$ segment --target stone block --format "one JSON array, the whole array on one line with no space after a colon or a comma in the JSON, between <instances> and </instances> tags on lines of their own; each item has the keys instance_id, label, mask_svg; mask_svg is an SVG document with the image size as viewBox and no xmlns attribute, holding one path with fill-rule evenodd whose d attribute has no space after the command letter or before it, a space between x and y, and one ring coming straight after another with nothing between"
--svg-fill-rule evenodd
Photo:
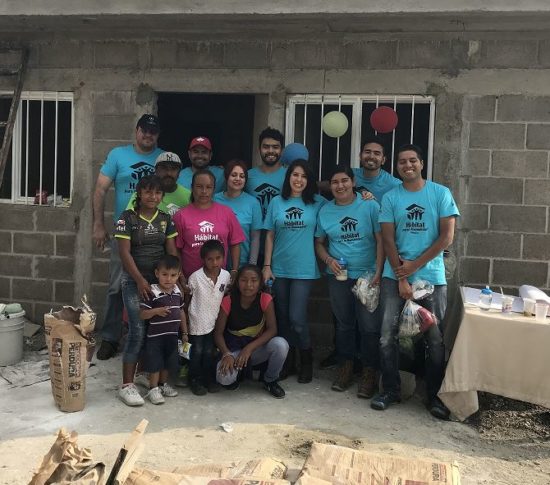
<instances>
[{"instance_id":1,"label":"stone block","mask_svg":"<svg viewBox=\"0 0 550 485\"><path fill-rule=\"evenodd\" d=\"M0 269L0 271L3 276L14 276L29 277L33 276L32 273L32 266L33 260L32 256L10 255L2 255L2 263Z\"/></svg>"},{"instance_id":2,"label":"stone block","mask_svg":"<svg viewBox=\"0 0 550 485\"><path fill-rule=\"evenodd\" d=\"M498 101L497 116L497 120L502 121L532 121L550 122L550 97L544 96L503 95L499 97Z\"/></svg>"},{"instance_id":3,"label":"stone block","mask_svg":"<svg viewBox=\"0 0 550 485\"><path fill-rule=\"evenodd\" d=\"M479 258L463 257L460 258L459 271L459 276L458 281L465 285L469 286L474 284L483 285L487 284L489 281L490 263L490 259Z\"/></svg>"},{"instance_id":4,"label":"stone block","mask_svg":"<svg viewBox=\"0 0 550 485\"><path fill-rule=\"evenodd\" d=\"M20 303L24 310L26 314L26 318L31 320L32 322L40 324L43 324L43 314L41 318L36 318L36 317L34 309L35 304L31 301L24 301L22 300L18 303Z\"/></svg>"},{"instance_id":5,"label":"stone block","mask_svg":"<svg viewBox=\"0 0 550 485\"><path fill-rule=\"evenodd\" d=\"M462 173L464 175L489 175L490 162L491 150L471 150L473 149L467 151L465 163Z\"/></svg>"},{"instance_id":6,"label":"stone block","mask_svg":"<svg viewBox=\"0 0 550 485\"><path fill-rule=\"evenodd\" d=\"M461 216L458 220L459 227L466 230L478 230L487 229L489 224L489 206L482 204L465 204L460 207Z\"/></svg>"},{"instance_id":7,"label":"stone block","mask_svg":"<svg viewBox=\"0 0 550 485\"><path fill-rule=\"evenodd\" d=\"M59 232L73 232L78 231L79 225L79 215L70 209L64 208L42 207L37 209L36 228L37 231Z\"/></svg>"},{"instance_id":8,"label":"stone block","mask_svg":"<svg viewBox=\"0 0 550 485\"><path fill-rule=\"evenodd\" d=\"M475 56L471 58L472 65L479 68L502 68L506 69L515 68L524 68L538 65L537 52L537 41L491 40L481 42L481 47Z\"/></svg>"},{"instance_id":9,"label":"stone block","mask_svg":"<svg viewBox=\"0 0 550 485\"><path fill-rule=\"evenodd\" d=\"M95 92L94 95L93 102L95 115L125 115L134 116L135 108L135 102L134 93L131 91L102 91L100 92Z\"/></svg>"},{"instance_id":10,"label":"stone block","mask_svg":"<svg viewBox=\"0 0 550 485\"><path fill-rule=\"evenodd\" d=\"M129 42L106 42L104 43L98 43L94 44L94 60L96 68L102 68L113 67L118 69L123 68L139 68L139 46L137 43Z\"/></svg>"},{"instance_id":11,"label":"stone block","mask_svg":"<svg viewBox=\"0 0 550 485\"><path fill-rule=\"evenodd\" d=\"M372 41L352 41L350 42L345 42L343 46L344 52L344 67L352 69L379 69L396 67L397 47L398 43L395 41L380 42Z\"/></svg>"},{"instance_id":12,"label":"stone block","mask_svg":"<svg viewBox=\"0 0 550 485\"><path fill-rule=\"evenodd\" d=\"M489 232L473 232L468 234L466 256L490 257L519 258L521 250L521 234L516 234Z\"/></svg>"},{"instance_id":13,"label":"stone block","mask_svg":"<svg viewBox=\"0 0 550 485\"><path fill-rule=\"evenodd\" d=\"M40 302L36 302L33 306L34 321L41 324L43 323L45 314L50 312L52 308L54 311L61 310L61 306L56 304L53 302L48 302L44 303Z\"/></svg>"},{"instance_id":14,"label":"stone block","mask_svg":"<svg viewBox=\"0 0 550 485\"><path fill-rule=\"evenodd\" d=\"M402 67L411 68L425 68L436 69L445 68L455 70L465 66L466 62L468 46L466 42L453 40L438 40L416 41L403 40L399 42L397 53L397 65Z\"/></svg>"},{"instance_id":15,"label":"stone block","mask_svg":"<svg viewBox=\"0 0 550 485\"><path fill-rule=\"evenodd\" d=\"M73 278L74 266L74 259L70 258L56 257L40 257L36 257L36 266L37 276L40 278L44 278L60 280L70 280Z\"/></svg>"},{"instance_id":16,"label":"stone block","mask_svg":"<svg viewBox=\"0 0 550 485\"><path fill-rule=\"evenodd\" d=\"M94 183L100 168L107 158L108 155L111 150L116 147L127 144L130 144L135 136L135 123L133 128L128 126L128 136L127 143L121 140L94 140L92 143L92 159L94 166L97 170L94 174Z\"/></svg>"},{"instance_id":17,"label":"stone block","mask_svg":"<svg viewBox=\"0 0 550 485\"><path fill-rule=\"evenodd\" d=\"M34 223L33 219L35 210L36 210L35 206L10 206L10 210L2 210L2 230L13 230L30 231L34 230Z\"/></svg>"},{"instance_id":18,"label":"stone block","mask_svg":"<svg viewBox=\"0 0 550 485\"><path fill-rule=\"evenodd\" d=\"M20 51L13 49L15 50L8 50L4 52L0 52L0 65L4 68L8 69L18 68L20 64L21 60L21 55Z\"/></svg>"},{"instance_id":19,"label":"stone block","mask_svg":"<svg viewBox=\"0 0 550 485\"><path fill-rule=\"evenodd\" d=\"M11 301L11 279L9 278L4 277L0 277L0 298L4 300L5 301Z\"/></svg>"},{"instance_id":20,"label":"stone block","mask_svg":"<svg viewBox=\"0 0 550 485\"><path fill-rule=\"evenodd\" d=\"M74 256L75 248L75 244L76 236L71 234L55 234L55 256L67 256L71 257Z\"/></svg>"},{"instance_id":21,"label":"stone block","mask_svg":"<svg viewBox=\"0 0 550 485\"><path fill-rule=\"evenodd\" d=\"M543 235L525 234L523 237L523 258L531 260L548 261L550 260L550 235Z\"/></svg>"},{"instance_id":22,"label":"stone block","mask_svg":"<svg viewBox=\"0 0 550 485\"><path fill-rule=\"evenodd\" d=\"M470 148L483 148L506 149L524 149L525 141L525 125L518 123L471 123L470 128Z\"/></svg>"},{"instance_id":23,"label":"stone block","mask_svg":"<svg viewBox=\"0 0 550 485\"><path fill-rule=\"evenodd\" d=\"M225 44L223 66L230 68L263 68L269 66L269 51L270 47L268 43L264 41L244 41L242 42L229 42Z\"/></svg>"},{"instance_id":24,"label":"stone block","mask_svg":"<svg viewBox=\"0 0 550 485\"><path fill-rule=\"evenodd\" d=\"M495 117L496 96L469 96L466 102L465 109L465 119L468 121L493 121Z\"/></svg>"},{"instance_id":25,"label":"stone block","mask_svg":"<svg viewBox=\"0 0 550 485\"><path fill-rule=\"evenodd\" d=\"M91 297L90 303L93 308L103 309L104 305L105 305L108 286L107 284L96 283L92 283L91 289L91 293L90 297Z\"/></svg>"},{"instance_id":26,"label":"stone block","mask_svg":"<svg viewBox=\"0 0 550 485\"><path fill-rule=\"evenodd\" d=\"M109 260L92 260L92 267L93 281L98 282L109 283Z\"/></svg>"},{"instance_id":27,"label":"stone block","mask_svg":"<svg viewBox=\"0 0 550 485\"><path fill-rule=\"evenodd\" d=\"M492 280L493 284L504 285L519 286L525 284L541 287L546 286L548 271L548 264L539 262L514 261L506 260L493 260L493 276Z\"/></svg>"},{"instance_id":28,"label":"stone block","mask_svg":"<svg viewBox=\"0 0 550 485\"><path fill-rule=\"evenodd\" d=\"M531 205L550 205L550 179L537 180L525 179L525 195L524 199L526 204Z\"/></svg>"},{"instance_id":29,"label":"stone block","mask_svg":"<svg viewBox=\"0 0 550 485\"><path fill-rule=\"evenodd\" d=\"M43 279L13 278L12 283L12 296L14 300L22 299L44 301L51 301L53 296L53 284L51 280L47 279Z\"/></svg>"},{"instance_id":30,"label":"stone block","mask_svg":"<svg viewBox=\"0 0 550 485\"><path fill-rule=\"evenodd\" d=\"M13 252L12 251L12 233L8 231L0 231L0 252L5 253Z\"/></svg>"},{"instance_id":31,"label":"stone block","mask_svg":"<svg viewBox=\"0 0 550 485\"><path fill-rule=\"evenodd\" d=\"M272 68L282 69L286 68L291 69L302 69L320 67L325 67L326 61L325 44L317 41L285 41L281 42L274 42L272 46L271 63Z\"/></svg>"},{"instance_id":32,"label":"stone block","mask_svg":"<svg viewBox=\"0 0 550 485\"><path fill-rule=\"evenodd\" d=\"M176 63L175 67L198 69L205 68L219 68L223 65L224 47L224 43L218 42L201 41L197 42L182 42L177 45Z\"/></svg>"},{"instance_id":33,"label":"stone block","mask_svg":"<svg viewBox=\"0 0 550 485\"><path fill-rule=\"evenodd\" d=\"M32 232L13 232L13 239L14 237L13 245L14 253L35 254L41 254L52 255L54 252L54 239L52 234Z\"/></svg>"},{"instance_id":34,"label":"stone block","mask_svg":"<svg viewBox=\"0 0 550 485\"><path fill-rule=\"evenodd\" d=\"M527 132L526 147L529 149L550 149L550 124L527 124Z\"/></svg>"},{"instance_id":35,"label":"stone block","mask_svg":"<svg viewBox=\"0 0 550 485\"><path fill-rule=\"evenodd\" d=\"M161 41L157 42L150 42L151 62L152 68L172 68L176 65L177 53L177 44L174 42L166 42Z\"/></svg>"},{"instance_id":36,"label":"stone block","mask_svg":"<svg viewBox=\"0 0 550 485\"><path fill-rule=\"evenodd\" d=\"M491 230L527 233L546 233L546 207L534 206L521 206L499 205L495 205L491 207L490 216L490 222L489 226Z\"/></svg>"},{"instance_id":37,"label":"stone block","mask_svg":"<svg viewBox=\"0 0 550 485\"><path fill-rule=\"evenodd\" d=\"M65 305L74 305L75 301L74 294L74 282L68 281L54 281L54 301L60 304Z\"/></svg>"},{"instance_id":38,"label":"stone block","mask_svg":"<svg viewBox=\"0 0 550 485\"><path fill-rule=\"evenodd\" d=\"M133 139L135 136L135 130L136 120L134 115L101 115L94 117L93 135L95 139L110 140L120 140L118 141Z\"/></svg>"},{"instance_id":39,"label":"stone block","mask_svg":"<svg viewBox=\"0 0 550 485\"><path fill-rule=\"evenodd\" d=\"M546 40L544 40L539 42L539 62L542 67L549 67L550 65L550 41Z\"/></svg>"},{"instance_id":40,"label":"stone block","mask_svg":"<svg viewBox=\"0 0 550 485\"><path fill-rule=\"evenodd\" d=\"M508 151L494 150L492 154L491 172L493 176L510 177L546 177L548 172L548 152L544 151Z\"/></svg>"},{"instance_id":41,"label":"stone block","mask_svg":"<svg viewBox=\"0 0 550 485\"><path fill-rule=\"evenodd\" d=\"M468 202L475 203L499 203L518 204L522 203L523 191L523 181L520 179L485 177L472 177L469 182L468 191Z\"/></svg>"},{"instance_id":42,"label":"stone block","mask_svg":"<svg viewBox=\"0 0 550 485\"><path fill-rule=\"evenodd\" d=\"M39 46L39 63L41 67L56 68L61 68L63 69L81 67L83 62L85 46L81 42L61 41L53 41Z\"/></svg>"}]
</instances>

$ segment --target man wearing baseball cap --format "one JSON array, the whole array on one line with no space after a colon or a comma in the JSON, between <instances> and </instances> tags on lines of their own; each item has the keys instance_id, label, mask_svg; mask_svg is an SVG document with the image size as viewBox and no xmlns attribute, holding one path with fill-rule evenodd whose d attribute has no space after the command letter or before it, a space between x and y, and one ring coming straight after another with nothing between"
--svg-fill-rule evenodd
<instances>
[{"instance_id":1,"label":"man wearing baseball cap","mask_svg":"<svg viewBox=\"0 0 550 485\"><path fill-rule=\"evenodd\" d=\"M110 249L110 277L105 310L105 318L100 331L102 339L102 343L97 353L98 359L105 360L113 357L116 353L119 341L122 335L122 311L123 307L120 282L122 266L116 241L110 238L106 228L104 218L105 198L110 186L114 184L115 192L115 203L113 218L115 222L119 219L120 214L125 210L138 182L142 177L153 174L155 170L154 166L157 158L163 151L157 147L160 125L158 118L151 114L145 114L137 121L134 144L117 147L111 150L100 170L93 195L93 241L100 250L106 250L106 243Z\"/></svg>"},{"instance_id":2,"label":"man wearing baseball cap","mask_svg":"<svg viewBox=\"0 0 550 485\"><path fill-rule=\"evenodd\" d=\"M215 193L219 192L223 190L224 178L223 168L217 166L209 165L212 158L212 145L209 139L203 136L199 136L192 139L189 145L188 154L191 164L191 166L186 168L181 171L178 179L178 183L186 188L191 189L192 178L194 173L198 170L203 169L207 169L211 171L215 177L216 181Z\"/></svg>"},{"instance_id":3,"label":"man wearing baseball cap","mask_svg":"<svg viewBox=\"0 0 550 485\"><path fill-rule=\"evenodd\" d=\"M158 207L162 211L167 213L173 216L179 209L189 204L191 193L192 192L176 182L182 167L181 161L178 155L172 152L164 152L159 155L155 163L155 175L161 177L164 195ZM131 198L126 209L134 209L134 205L136 198L136 193L134 193Z\"/></svg>"}]
</instances>

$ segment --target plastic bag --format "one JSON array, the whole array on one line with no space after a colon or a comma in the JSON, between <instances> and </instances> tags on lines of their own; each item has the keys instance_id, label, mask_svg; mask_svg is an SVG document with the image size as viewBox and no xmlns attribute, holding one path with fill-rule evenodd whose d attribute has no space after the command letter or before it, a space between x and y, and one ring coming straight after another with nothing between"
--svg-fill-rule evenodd
<instances>
[{"instance_id":1,"label":"plastic bag","mask_svg":"<svg viewBox=\"0 0 550 485\"><path fill-rule=\"evenodd\" d=\"M401 315L399 333L399 337L412 337L420 333L424 333L432 326L438 323L437 318L433 313L411 300L407 300L402 311Z\"/></svg>"},{"instance_id":2,"label":"plastic bag","mask_svg":"<svg viewBox=\"0 0 550 485\"><path fill-rule=\"evenodd\" d=\"M418 301L423 299L432 294L434 290L434 285L424 280L417 280L411 284L413 295L413 300Z\"/></svg>"},{"instance_id":3,"label":"plastic bag","mask_svg":"<svg viewBox=\"0 0 550 485\"><path fill-rule=\"evenodd\" d=\"M371 284L375 274L371 272L366 272L358 279L352 289L353 293L362 304L366 306L369 312L374 312L378 306L380 290L380 285L373 285Z\"/></svg>"}]
</instances>

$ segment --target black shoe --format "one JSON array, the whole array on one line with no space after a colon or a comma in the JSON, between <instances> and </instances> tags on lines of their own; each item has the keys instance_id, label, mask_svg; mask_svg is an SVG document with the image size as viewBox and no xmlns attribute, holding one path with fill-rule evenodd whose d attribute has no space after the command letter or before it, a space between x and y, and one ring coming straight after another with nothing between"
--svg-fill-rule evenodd
<instances>
[{"instance_id":1,"label":"black shoe","mask_svg":"<svg viewBox=\"0 0 550 485\"><path fill-rule=\"evenodd\" d=\"M97 352L96 356L98 360L107 360L115 356L117 352L117 344L104 340L103 340Z\"/></svg>"},{"instance_id":2,"label":"black shoe","mask_svg":"<svg viewBox=\"0 0 550 485\"><path fill-rule=\"evenodd\" d=\"M278 399L284 398L285 396L285 392L283 388L279 385L277 381L269 382L269 383L264 381L263 385L265 390L266 390L274 397Z\"/></svg>"},{"instance_id":3,"label":"black shoe","mask_svg":"<svg viewBox=\"0 0 550 485\"><path fill-rule=\"evenodd\" d=\"M207 391L210 393L216 393L220 391L221 390L221 386L218 382L214 381L216 382L210 382L207 387Z\"/></svg>"},{"instance_id":4,"label":"black shoe","mask_svg":"<svg viewBox=\"0 0 550 485\"><path fill-rule=\"evenodd\" d=\"M300 383L308 383L312 381L313 373L313 362L312 349L305 349L307 350L300 349L300 367L297 380Z\"/></svg>"},{"instance_id":5,"label":"black shoe","mask_svg":"<svg viewBox=\"0 0 550 485\"><path fill-rule=\"evenodd\" d=\"M337 356L335 351L334 351L326 357L326 358L321 361L319 365L320 369L329 369L334 368L338 365Z\"/></svg>"},{"instance_id":6,"label":"black shoe","mask_svg":"<svg viewBox=\"0 0 550 485\"><path fill-rule=\"evenodd\" d=\"M222 386L227 390L228 390L232 391L235 390L239 388L240 384L239 380L234 380L236 381L231 384Z\"/></svg>"},{"instance_id":7,"label":"black shoe","mask_svg":"<svg viewBox=\"0 0 550 485\"><path fill-rule=\"evenodd\" d=\"M436 396L431 402L429 406L429 411L431 415L439 419L444 420L449 420L450 414L449 410L441 400Z\"/></svg>"},{"instance_id":8,"label":"black shoe","mask_svg":"<svg viewBox=\"0 0 550 485\"><path fill-rule=\"evenodd\" d=\"M401 402L401 397L395 394L385 392L380 394L379 394L372 399L371 404L371 408L377 410L385 410L392 404Z\"/></svg>"},{"instance_id":9,"label":"black shoe","mask_svg":"<svg viewBox=\"0 0 550 485\"><path fill-rule=\"evenodd\" d=\"M206 387L201 383L198 381L192 381L190 385L191 392L195 395L198 396L202 396L206 395L208 391Z\"/></svg>"}]
</instances>

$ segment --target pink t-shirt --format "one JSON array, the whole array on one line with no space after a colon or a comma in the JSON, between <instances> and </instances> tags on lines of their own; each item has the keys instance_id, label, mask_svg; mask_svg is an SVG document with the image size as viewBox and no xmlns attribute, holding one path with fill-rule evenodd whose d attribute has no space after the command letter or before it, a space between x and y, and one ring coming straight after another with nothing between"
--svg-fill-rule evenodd
<instances>
[{"instance_id":1,"label":"pink t-shirt","mask_svg":"<svg viewBox=\"0 0 550 485\"><path fill-rule=\"evenodd\" d=\"M207 209L198 209L192 203L180 210L172 217L177 229L176 245L181 251L182 270L186 278L203 266L200 256L200 249L204 242L211 239L217 239L221 241L225 249L225 266L226 266L230 246L239 244L246 239L239 223L231 209L215 202Z\"/></svg>"}]
</instances>

